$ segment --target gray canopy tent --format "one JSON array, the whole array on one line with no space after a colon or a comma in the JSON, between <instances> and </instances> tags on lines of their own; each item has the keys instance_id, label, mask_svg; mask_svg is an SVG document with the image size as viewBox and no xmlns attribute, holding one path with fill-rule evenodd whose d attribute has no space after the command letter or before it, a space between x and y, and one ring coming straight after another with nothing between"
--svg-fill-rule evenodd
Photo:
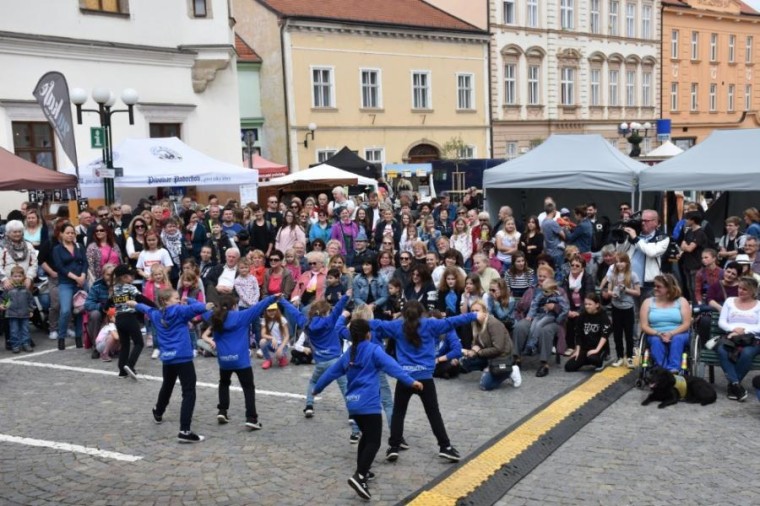
<instances>
[{"instance_id":1,"label":"gray canopy tent","mask_svg":"<svg viewBox=\"0 0 760 506\"><path fill-rule=\"evenodd\" d=\"M600 216L608 215L613 223L618 215L618 204L623 201L634 201L638 174L645 166L622 153L601 136L596 134L578 135L555 135L551 136L539 146L526 154L485 171L483 184L486 191L486 208L494 217L501 205L510 205L517 217L541 212L544 197L551 195L560 207L571 207L588 202L596 202Z\"/></svg>"}]
</instances>

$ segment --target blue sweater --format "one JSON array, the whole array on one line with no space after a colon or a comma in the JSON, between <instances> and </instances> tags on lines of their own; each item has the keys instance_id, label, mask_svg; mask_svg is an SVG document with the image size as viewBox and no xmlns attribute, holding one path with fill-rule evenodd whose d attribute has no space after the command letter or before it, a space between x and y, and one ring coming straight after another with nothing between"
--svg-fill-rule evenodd
<instances>
[{"instance_id":1,"label":"blue sweater","mask_svg":"<svg viewBox=\"0 0 760 506\"><path fill-rule=\"evenodd\" d=\"M350 331L348 327L349 320L342 315L338 319L336 323L336 328L338 331L339 336L341 340L347 342L351 342ZM384 343L382 339L377 332L372 331L371 334L371 342L372 342L384 348Z\"/></svg>"},{"instance_id":2,"label":"blue sweater","mask_svg":"<svg viewBox=\"0 0 760 506\"><path fill-rule=\"evenodd\" d=\"M159 357L163 363L168 365L185 363L193 361L193 347L189 336L188 323L196 316L206 312L206 305L188 298L188 305L175 304L162 310L152 308L144 304L138 303L136 307L138 311L147 315L155 327L160 353Z\"/></svg>"},{"instance_id":3,"label":"blue sweater","mask_svg":"<svg viewBox=\"0 0 760 506\"><path fill-rule=\"evenodd\" d=\"M305 332L311 343L315 362L319 363L328 361L340 357L342 350L341 343L336 325L337 321L343 310L349 298L344 295L334 307L328 316L315 316L310 320L288 301L283 299L279 301L285 312L285 316L288 321L295 321L297 326L304 327Z\"/></svg>"},{"instance_id":4,"label":"blue sweater","mask_svg":"<svg viewBox=\"0 0 760 506\"><path fill-rule=\"evenodd\" d=\"M271 295L245 310L237 311L229 311L224 322L222 332L214 332L213 334L216 345L219 368L225 370L245 369L251 366L249 351L249 328L252 322L259 318L269 305L276 301L277 295ZM214 312L209 311L203 314L203 319L208 322Z\"/></svg>"},{"instance_id":5,"label":"blue sweater","mask_svg":"<svg viewBox=\"0 0 760 506\"><path fill-rule=\"evenodd\" d=\"M436 352L436 358L443 356L446 356L447 360L458 359L462 357L462 351L461 342L455 330L450 330L445 336L445 338L440 340Z\"/></svg>"},{"instance_id":6,"label":"blue sweater","mask_svg":"<svg viewBox=\"0 0 760 506\"><path fill-rule=\"evenodd\" d=\"M351 363L351 350L346 351L337 362L333 363L318 380L314 388L314 395L320 394L331 382L345 374L347 378L346 406L350 415L381 414L381 399L378 372L381 370L394 377L407 386L411 386L414 382L413 378L408 374L378 345L369 341L363 341L358 344L355 360Z\"/></svg>"},{"instance_id":7,"label":"blue sweater","mask_svg":"<svg viewBox=\"0 0 760 506\"><path fill-rule=\"evenodd\" d=\"M436 348L441 334L446 334L455 328L475 321L477 316L474 312L443 319L424 318L420 320L418 331L421 342L420 347L415 347L406 339L403 329L404 320L383 321L373 320L369 322L372 331L377 331L379 335L394 339L396 343L396 354L398 362L402 367L406 371L416 380L431 379L435 368Z\"/></svg>"}]
</instances>

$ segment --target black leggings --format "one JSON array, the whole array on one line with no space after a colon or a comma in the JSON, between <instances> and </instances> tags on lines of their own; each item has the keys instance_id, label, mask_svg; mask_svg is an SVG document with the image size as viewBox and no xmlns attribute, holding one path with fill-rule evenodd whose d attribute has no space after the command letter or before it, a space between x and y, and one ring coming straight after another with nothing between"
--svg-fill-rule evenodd
<instances>
[{"instance_id":1,"label":"black leggings","mask_svg":"<svg viewBox=\"0 0 760 506\"><path fill-rule=\"evenodd\" d=\"M351 417L356 423L361 431L362 435L358 445L357 454L357 467L356 471L366 478L381 444L382 428L382 414L367 414L365 415L351 415Z\"/></svg>"},{"instance_id":2,"label":"black leggings","mask_svg":"<svg viewBox=\"0 0 760 506\"><path fill-rule=\"evenodd\" d=\"M229 386L230 388L232 373L236 374L244 394L246 414L246 418L258 421L255 402L255 392L254 377L252 367L237 369L220 369L220 376L218 393L219 399L218 409L226 411L229 407L230 403Z\"/></svg>"},{"instance_id":3,"label":"black leggings","mask_svg":"<svg viewBox=\"0 0 760 506\"><path fill-rule=\"evenodd\" d=\"M633 308L625 309L619 309L612 306L612 325L617 358L633 358L633 341L634 321L635 317ZM623 332L625 335L625 351L623 348Z\"/></svg>"},{"instance_id":4,"label":"black leggings","mask_svg":"<svg viewBox=\"0 0 760 506\"><path fill-rule=\"evenodd\" d=\"M137 361L144 346L144 342L140 328L140 316L136 313L123 313L116 316L116 326L120 343L120 350L118 362L118 366L120 374L124 375L124 366L128 365L134 372ZM130 344L134 342L134 348L130 351Z\"/></svg>"},{"instance_id":5,"label":"black leggings","mask_svg":"<svg viewBox=\"0 0 760 506\"><path fill-rule=\"evenodd\" d=\"M182 400L180 414L180 431L189 431L191 426L192 417L196 399L196 374L193 361L177 364L163 364L163 380L156 404L156 411L158 415L162 415L169 403L177 378L179 379L182 390Z\"/></svg>"},{"instance_id":6,"label":"black leggings","mask_svg":"<svg viewBox=\"0 0 760 506\"><path fill-rule=\"evenodd\" d=\"M588 356L586 350L581 350L578 357L569 359L565 365L565 372L576 372L582 367L588 365L592 365L595 367L599 367L602 365L604 356L606 353L603 349L599 353Z\"/></svg>"},{"instance_id":7,"label":"black leggings","mask_svg":"<svg viewBox=\"0 0 760 506\"><path fill-rule=\"evenodd\" d=\"M398 381L396 384L389 442L390 447L399 447L403 438L404 422L409 401L414 393L419 395L432 430L437 439L440 449L449 448L450 442L439 409L434 379L419 380L424 387L422 392L417 392Z\"/></svg>"}]
</instances>

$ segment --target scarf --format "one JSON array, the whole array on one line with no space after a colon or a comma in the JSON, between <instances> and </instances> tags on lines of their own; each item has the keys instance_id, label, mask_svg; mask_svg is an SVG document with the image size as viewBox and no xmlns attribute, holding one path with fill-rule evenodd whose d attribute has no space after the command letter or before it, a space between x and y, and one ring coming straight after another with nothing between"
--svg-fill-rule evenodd
<instances>
[{"instance_id":1,"label":"scarf","mask_svg":"<svg viewBox=\"0 0 760 506\"><path fill-rule=\"evenodd\" d=\"M182 234L179 230L170 236L165 230L161 235L162 240L173 261L176 266L179 266L183 239Z\"/></svg>"},{"instance_id":2,"label":"scarf","mask_svg":"<svg viewBox=\"0 0 760 506\"><path fill-rule=\"evenodd\" d=\"M571 273L568 276L568 284L570 291L576 291L580 290L582 286L583 272L581 272L575 279Z\"/></svg>"},{"instance_id":3,"label":"scarf","mask_svg":"<svg viewBox=\"0 0 760 506\"><path fill-rule=\"evenodd\" d=\"M26 261L28 253L29 253L26 241L23 240L17 243L13 242L7 237L3 239L2 246L3 249L10 254L11 257L16 264L24 263Z\"/></svg>"}]
</instances>

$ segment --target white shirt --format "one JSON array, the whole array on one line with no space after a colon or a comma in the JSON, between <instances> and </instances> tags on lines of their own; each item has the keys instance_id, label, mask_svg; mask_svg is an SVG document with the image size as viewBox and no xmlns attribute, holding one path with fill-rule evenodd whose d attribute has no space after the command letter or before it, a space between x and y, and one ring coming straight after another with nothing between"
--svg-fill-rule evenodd
<instances>
[{"instance_id":1,"label":"white shirt","mask_svg":"<svg viewBox=\"0 0 760 506\"><path fill-rule=\"evenodd\" d=\"M234 286L234 282L236 275L237 271L237 267L230 268L225 263L225 265L216 285L221 286L232 288Z\"/></svg>"}]
</instances>

